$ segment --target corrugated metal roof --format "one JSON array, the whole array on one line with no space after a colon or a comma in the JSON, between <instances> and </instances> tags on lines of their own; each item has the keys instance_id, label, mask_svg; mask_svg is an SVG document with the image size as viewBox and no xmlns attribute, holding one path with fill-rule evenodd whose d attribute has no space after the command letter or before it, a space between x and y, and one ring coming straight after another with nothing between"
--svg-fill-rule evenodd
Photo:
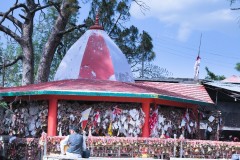
<instances>
[{"instance_id":1,"label":"corrugated metal roof","mask_svg":"<svg viewBox=\"0 0 240 160\"><path fill-rule=\"evenodd\" d=\"M221 82L217 81L218 82L211 82L205 83L205 84L216 87L224 89L231 91L238 92L240 93L240 84L236 84L230 83Z\"/></svg>"},{"instance_id":2,"label":"corrugated metal roof","mask_svg":"<svg viewBox=\"0 0 240 160\"><path fill-rule=\"evenodd\" d=\"M66 80L58 81L36 84L25 86L5 88L0 89L0 96L9 96L32 95L76 95L99 96L104 96L127 97L152 98L158 98L189 103L199 104L204 103L213 103L211 99L205 89L202 85L190 84L171 83L163 82L145 82L131 83L112 81L103 80L81 79L76 79L74 80Z\"/></svg>"}]
</instances>

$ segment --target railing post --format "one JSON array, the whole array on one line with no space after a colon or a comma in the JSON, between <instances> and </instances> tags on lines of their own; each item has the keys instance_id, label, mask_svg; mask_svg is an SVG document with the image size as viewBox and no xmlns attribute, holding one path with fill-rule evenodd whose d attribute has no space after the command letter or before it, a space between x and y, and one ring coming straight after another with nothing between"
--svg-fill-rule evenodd
<instances>
[{"instance_id":1,"label":"railing post","mask_svg":"<svg viewBox=\"0 0 240 160\"><path fill-rule=\"evenodd\" d=\"M174 134L174 152L173 156L176 157L176 143L175 145L176 141L176 136L178 135Z\"/></svg>"},{"instance_id":2,"label":"railing post","mask_svg":"<svg viewBox=\"0 0 240 160\"><path fill-rule=\"evenodd\" d=\"M184 138L185 140L184 135L184 130L183 133L179 138L180 140L180 158L182 158L183 154L183 143L182 145Z\"/></svg>"},{"instance_id":3,"label":"railing post","mask_svg":"<svg viewBox=\"0 0 240 160\"><path fill-rule=\"evenodd\" d=\"M181 140L180 145L180 157L181 159L183 155L183 151L182 142L184 140Z\"/></svg>"},{"instance_id":4,"label":"railing post","mask_svg":"<svg viewBox=\"0 0 240 160\"><path fill-rule=\"evenodd\" d=\"M44 156L48 155L47 154L47 139L44 143Z\"/></svg>"}]
</instances>

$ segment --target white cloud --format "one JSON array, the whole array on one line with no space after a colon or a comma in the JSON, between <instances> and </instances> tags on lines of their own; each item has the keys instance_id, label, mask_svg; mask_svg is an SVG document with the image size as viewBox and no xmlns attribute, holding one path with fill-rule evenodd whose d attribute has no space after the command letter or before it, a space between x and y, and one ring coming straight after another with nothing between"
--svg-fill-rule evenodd
<instances>
[{"instance_id":1,"label":"white cloud","mask_svg":"<svg viewBox=\"0 0 240 160\"><path fill-rule=\"evenodd\" d=\"M219 30L223 27L231 22L236 24L236 20L237 14L229 9L228 1L216 0L142 0L150 7L150 11L145 11L145 17L142 13L137 4L133 3L131 7L131 15L135 18L140 19L151 18L155 18L157 19L166 25L176 25L178 28L178 34L177 36L179 40L184 41L190 36L191 32L198 30L200 31L209 30Z\"/></svg>"},{"instance_id":2,"label":"white cloud","mask_svg":"<svg viewBox=\"0 0 240 160\"><path fill-rule=\"evenodd\" d=\"M185 24L181 24L181 26L179 28L177 38L181 41L186 41L190 35L191 31L191 25L186 23Z\"/></svg>"}]
</instances>

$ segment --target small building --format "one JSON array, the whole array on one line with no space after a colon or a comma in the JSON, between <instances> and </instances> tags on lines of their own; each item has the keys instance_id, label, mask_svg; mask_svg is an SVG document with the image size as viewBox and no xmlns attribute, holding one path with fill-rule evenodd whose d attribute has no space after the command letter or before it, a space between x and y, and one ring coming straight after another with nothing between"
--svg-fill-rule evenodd
<instances>
[{"instance_id":1,"label":"small building","mask_svg":"<svg viewBox=\"0 0 240 160\"><path fill-rule=\"evenodd\" d=\"M232 76L222 81L207 81L203 83L207 91L216 105L215 110L219 110L221 112L222 116L222 121L220 121L222 127L220 129L221 134L220 135L219 139L222 140L229 140L229 136L236 137L240 138L240 123L239 125L240 118L239 120L240 114L240 81L239 76Z\"/></svg>"}]
</instances>

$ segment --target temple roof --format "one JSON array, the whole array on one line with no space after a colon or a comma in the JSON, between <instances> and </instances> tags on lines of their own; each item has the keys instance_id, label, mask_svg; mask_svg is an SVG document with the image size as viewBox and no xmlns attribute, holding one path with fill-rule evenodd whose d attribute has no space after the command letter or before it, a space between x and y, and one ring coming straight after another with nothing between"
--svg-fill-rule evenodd
<instances>
[{"instance_id":1,"label":"temple roof","mask_svg":"<svg viewBox=\"0 0 240 160\"><path fill-rule=\"evenodd\" d=\"M98 23L98 17L97 15L95 24L78 39L71 47L67 52L60 64L55 75L54 80L77 79L81 78L96 79L117 81L128 82L134 82L134 81L130 66L125 56L119 48Z\"/></svg>"},{"instance_id":2,"label":"temple roof","mask_svg":"<svg viewBox=\"0 0 240 160\"><path fill-rule=\"evenodd\" d=\"M231 83L240 83L240 76L233 75L223 80L222 81L222 82Z\"/></svg>"},{"instance_id":3,"label":"temple roof","mask_svg":"<svg viewBox=\"0 0 240 160\"><path fill-rule=\"evenodd\" d=\"M202 85L192 84L169 83L165 82L143 82L137 83L117 82L105 80L83 79L75 79L73 80L65 80L50 82L29 85L27 86L13 87L0 89L0 96L13 96L36 95L67 95L90 96L101 96L124 97L151 98L170 100L173 101L190 103L197 104L214 104L205 89Z\"/></svg>"}]
</instances>

